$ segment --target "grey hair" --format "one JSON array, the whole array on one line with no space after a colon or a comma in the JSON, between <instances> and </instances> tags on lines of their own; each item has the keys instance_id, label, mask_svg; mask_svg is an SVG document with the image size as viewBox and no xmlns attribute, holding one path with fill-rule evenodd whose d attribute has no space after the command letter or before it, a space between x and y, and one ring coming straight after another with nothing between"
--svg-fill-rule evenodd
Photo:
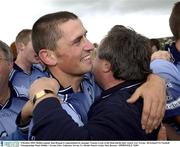
<instances>
[{"instance_id":1,"label":"grey hair","mask_svg":"<svg viewBox=\"0 0 180 147\"><path fill-rule=\"evenodd\" d=\"M0 49L4 54L5 57L8 62L12 62L13 60L13 55L9 46L4 42L0 40Z\"/></svg>"}]
</instances>

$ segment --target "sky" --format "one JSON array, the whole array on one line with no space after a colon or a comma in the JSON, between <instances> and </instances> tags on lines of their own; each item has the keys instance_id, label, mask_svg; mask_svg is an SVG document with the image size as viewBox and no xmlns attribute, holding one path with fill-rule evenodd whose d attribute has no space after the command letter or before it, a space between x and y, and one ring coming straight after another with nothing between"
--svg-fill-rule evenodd
<instances>
[{"instance_id":1,"label":"sky","mask_svg":"<svg viewBox=\"0 0 180 147\"><path fill-rule=\"evenodd\" d=\"M172 36L169 26L168 22L171 11L174 4L177 0L0 0L1 9L0 10L0 16L1 20L0 27L0 40L5 41L9 46L15 39L17 34L23 29L31 29L35 21L40 17L48 13L51 13L59 11L70 11L76 14L82 20L83 24L88 31L88 38L91 42L95 42L99 43L100 41L106 34L114 25L119 24L133 28L137 32L141 34L150 38L156 38Z\"/></svg>"}]
</instances>

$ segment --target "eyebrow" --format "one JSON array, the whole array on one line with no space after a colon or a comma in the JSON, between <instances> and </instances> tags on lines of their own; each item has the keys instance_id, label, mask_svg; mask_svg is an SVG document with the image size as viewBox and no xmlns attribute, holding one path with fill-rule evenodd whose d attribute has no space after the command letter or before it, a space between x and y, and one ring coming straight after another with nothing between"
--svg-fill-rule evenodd
<instances>
[{"instance_id":1,"label":"eyebrow","mask_svg":"<svg viewBox=\"0 0 180 147\"><path fill-rule=\"evenodd\" d=\"M87 30L84 32L85 33L81 35L76 38L72 41L72 44L76 43L77 41L82 40L80 39L84 37L83 36L87 34L88 31Z\"/></svg>"}]
</instances>

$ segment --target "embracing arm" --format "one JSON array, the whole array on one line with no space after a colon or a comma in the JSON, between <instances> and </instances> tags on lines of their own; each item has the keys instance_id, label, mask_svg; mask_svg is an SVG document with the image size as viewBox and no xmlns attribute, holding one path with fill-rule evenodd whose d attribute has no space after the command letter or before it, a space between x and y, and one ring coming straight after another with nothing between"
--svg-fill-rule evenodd
<instances>
[{"instance_id":1,"label":"embracing arm","mask_svg":"<svg viewBox=\"0 0 180 147\"><path fill-rule=\"evenodd\" d=\"M130 103L134 103L140 97L142 97L144 100L143 110L141 122L142 124L142 128L146 130L147 134L148 133L152 132L153 129L158 127L162 120L164 116L165 111L166 95L166 90L165 81L161 78L158 76L154 74L150 74L148 77L147 81L140 87L138 88L128 101Z\"/></svg>"}]
</instances>

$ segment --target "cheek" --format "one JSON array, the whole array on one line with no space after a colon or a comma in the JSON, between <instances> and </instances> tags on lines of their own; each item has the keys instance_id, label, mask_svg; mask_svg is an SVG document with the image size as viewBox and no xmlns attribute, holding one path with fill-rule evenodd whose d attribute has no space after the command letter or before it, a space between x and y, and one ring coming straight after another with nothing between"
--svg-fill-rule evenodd
<instances>
[{"instance_id":1,"label":"cheek","mask_svg":"<svg viewBox=\"0 0 180 147\"><path fill-rule=\"evenodd\" d=\"M0 69L0 78L3 79L8 79L9 78L10 68L7 67L9 66L2 68L1 66Z\"/></svg>"},{"instance_id":2,"label":"cheek","mask_svg":"<svg viewBox=\"0 0 180 147\"><path fill-rule=\"evenodd\" d=\"M80 57L78 55L74 54L72 53L74 52L70 53L71 54L73 55L67 55L63 57L64 63L68 66L78 66L80 63Z\"/></svg>"},{"instance_id":3,"label":"cheek","mask_svg":"<svg viewBox=\"0 0 180 147\"><path fill-rule=\"evenodd\" d=\"M29 50L29 52L28 53L33 56L35 56L35 52L33 50Z\"/></svg>"}]
</instances>

